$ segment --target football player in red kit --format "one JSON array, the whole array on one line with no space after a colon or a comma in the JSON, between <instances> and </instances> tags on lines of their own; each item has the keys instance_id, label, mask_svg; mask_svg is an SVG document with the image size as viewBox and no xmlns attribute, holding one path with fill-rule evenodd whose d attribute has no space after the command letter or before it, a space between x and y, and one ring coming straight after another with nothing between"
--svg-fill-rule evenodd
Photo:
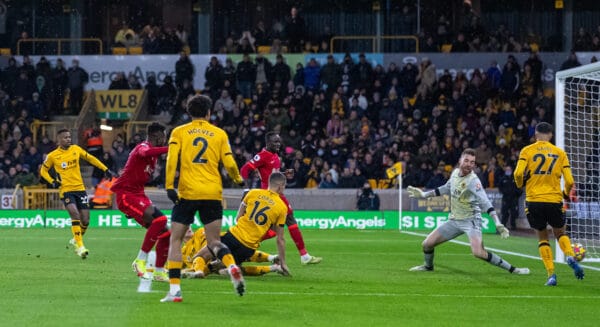
<instances>
[{"instance_id":1,"label":"football player in red kit","mask_svg":"<svg viewBox=\"0 0 600 327\"><path fill-rule=\"evenodd\" d=\"M166 140L165 127L156 122L147 126L147 136L146 140L137 145L131 152L121 175L110 189L115 192L118 209L125 213L127 217L135 219L140 225L147 229L142 245L137 257L132 264L133 269L139 277L152 278L157 281L168 282L169 278L164 267L168 254L170 235L167 226L167 217L153 205L151 200L145 195L144 187L154 171L158 156L167 153L168 147L164 145ZM146 271L146 262L148 254L156 244L156 263L153 275L149 275Z\"/></svg>"},{"instance_id":2,"label":"football player in red kit","mask_svg":"<svg viewBox=\"0 0 600 327\"><path fill-rule=\"evenodd\" d=\"M260 176L262 189L267 189L269 177L273 171L280 171L281 163L278 153L281 146L281 138L279 134L275 132L268 132L266 135L266 147L240 168L240 175L247 181L252 170L257 170ZM289 232L300 254L302 264L316 264L321 262L323 258L313 256L308 253L305 247L302 234L294 217L292 208L285 196L283 194L279 195L286 205L288 209L286 220L286 224ZM269 230L262 239L272 238L276 235L274 231ZM284 173L289 175L294 173L293 169L287 169Z\"/></svg>"}]
</instances>

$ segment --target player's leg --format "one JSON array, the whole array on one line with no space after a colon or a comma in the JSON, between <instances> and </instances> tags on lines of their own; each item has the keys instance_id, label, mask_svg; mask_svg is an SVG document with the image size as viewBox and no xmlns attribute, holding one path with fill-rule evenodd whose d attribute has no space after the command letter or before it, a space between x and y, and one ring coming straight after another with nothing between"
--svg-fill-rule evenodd
<instances>
[{"instance_id":1,"label":"player's leg","mask_svg":"<svg viewBox=\"0 0 600 327\"><path fill-rule=\"evenodd\" d=\"M155 268L153 274L153 278L155 281L168 282L169 278L167 273L165 269L165 265L167 260L170 242L170 230L167 230L158 236L158 239L156 245L156 259Z\"/></svg>"},{"instance_id":2,"label":"player's leg","mask_svg":"<svg viewBox=\"0 0 600 327\"><path fill-rule=\"evenodd\" d=\"M535 230L538 237L538 250L548 275L546 285L549 286L556 286L557 282L555 272L554 259L552 249L549 242L549 237L547 229L548 220L547 220L545 211L542 203L526 202L525 212L530 226Z\"/></svg>"},{"instance_id":3,"label":"player's leg","mask_svg":"<svg viewBox=\"0 0 600 327\"><path fill-rule=\"evenodd\" d=\"M472 226L470 227L464 226L467 228L466 233L468 236L471 248L472 254L476 257L485 261L491 264L499 267L511 273L520 274L529 274L529 268L519 268L515 267L505 260L496 254L488 251L484 248L481 229L477 227L473 228L471 222L465 222Z\"/></svg>"},{"instance_id":4,"label":"player's leg","mask_svg":"<svg viewBox=\"0 0 600 327\"><path fill-rule=\"evenodd\" d=\"M208 248L216 258L222 262L227 268L232 282L238 294L241 296L245 293L245 283L242 274L241 268L237 265L231 250L229 248L225 243L221 242L221 235L222 217L223 211L222 202L217 200L205 200L200 208L200 217L201 221L205 227L205 234Z\"/></svg>"},{"instance_id":5,"label":"player's leg","mask_svg":"<svg viewBox=\"0 0 600 327\"><path fill-rule=\"evenodd\" d=\"M424 258L424 264L417 266L411 268L410 271L432 271L434 268L433 260L434 262L434 248L438 245L463 233L453 225L455 224L451 221L448 221L432 231L425 239L422 243L422 247Z\"/></svg>"},{"instance_id":6,"label":"player's leg","mask_svg":"<svg viewBox=\"0 0 600 327\"><path fill-rule=\"evenodd\" d=\"M585 274L583 268L578 263L574 256L572 245L570 238L566 232L566 222L564 210L562 204L558 204L549 208L552 211L549 219L549 223L552 228L554 236L558 241L560 248L566 257L568 265L572 268L577 279L583 279Z\"/></svg>"},{"instance_id":7,"label":"player's leg","mask_svg":"<svg viewBox=\"0 0 600 327\"><path fill-rule=\"evenodd\" d=\"M170 287L166 297L161 300L161 302L181 302L182 300L180 281L181 279L181 271L183 264L181 246L182 248L182 243L189 226L194 222L194 215L197 210L194 201L187 201L184 199L180 199L180 201L173 207L171 221L171 231L168 255L169 279Z\"/></svg>"},{"instance_id":8,"label":"player's leg","mask_svg":"<svg viewBox=\"0 0 600 327\"><path fill-rule=\"evenodd\" d=\"M281 198L284 202L288 208L288 212L286 218L286 226L288 227L288 231L298 250L301 257L301 264L316 264L321 262L323 258L319 257L311 256L306 249L302 234L293 213L293 210L287 199L284 195L281 195Z\"/></svg>"},{"instance_id":9,"label":"player's leg","mask_svg":"<svg viewBox=\"0 0 600 327\"><path fill-rule=\"evenodd\" d=\"M252 256L250 257L248 261L253 262L265 262L278 263L278 255L273 255L262 251L256 250Z\"/></svg>"},{"instance_id":10,"label":"player's leg","mask_svg":"<svg viewBox=\"0 0 600 327\"><path fill-rule=\"evenodd\" d=\"M83 241L81 229L81 224L82 216L80 208L86 208L82 204L81 198L81 194L76 194L79 192L65 192L63 195L63 201L66 208L71 218L71 231L72 231L76 254L84 259L88 256L88 251L85 247ZM88 217L88 224L89 222L89 215Z\"/></svg>"}]
</instances>

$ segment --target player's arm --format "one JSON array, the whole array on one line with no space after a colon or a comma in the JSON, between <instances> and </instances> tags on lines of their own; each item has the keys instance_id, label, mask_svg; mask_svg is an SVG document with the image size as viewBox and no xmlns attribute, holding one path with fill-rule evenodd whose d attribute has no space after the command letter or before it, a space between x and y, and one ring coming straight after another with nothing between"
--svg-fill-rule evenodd
<instances>
[{"instance_id":1,"label":"player's arm","mask_svg":"<svg viewBox=\"0 0 600 327\"><path fill-rule=\"evenodd\" d=\"M169 142L168 148L168 152L166 165L165 182L165 188L168 190L174 190L174 184L176 171L181 149L181 140L177 134L178 134L175 130L171 135Z\"/></svg>"},{"instance_id":2,"label":"player's arm","mask_svg":"<svg viewBox=\"0 0 600 327\"><path fill-rule=\"evenodd\" d=\"M497 230L500 234L502 238L509 238L509 232L507 228L501 223L499 217L488 196L479 179L475 177L471 182L468 187L469 191L473 193L477 197L480 208L483 212L487 212L493 220Z\"/></svg>"},{"instance_id":3,"label":"player's arm","mask_svg":"<svg viewBox=\"0 0 600 327\"><path fill-rule=\"evenodd\" d=\"M567 154L563 152L564 159L563 162L562 173L564 180L564 185L563 196L565 199L569 199L569 195L572 188L574 184L574 180L570 166L569 161L566 155Z\"/></svg>"},{"instance_id":4,"label":"player's arm","mask_svg":"<svg viewBox=\"0 0 600 327\"><path fill-rule=\"evenodd\" d=\"M239 219L240 218L245 214L247 205L246 204L243 200L242 200L238 209L235 221L237 222Z\"/></svg>"},{"instance_id":5,"label":"player's arm","mask_svg":"<svg viewBox=\"0 0 600 327\"><path fill-rule=\"evenodd\" d=\"M240 185L244 182L241 175L236 162L233 157L233 154L230 147L227 135L223 133L224 137L223 141L221 145L221 156L223 164L228 173L229 177L237 184Z\"/></svg>"},{"instance_id":6,"label":"player's arm","mask_svg":"<svg viewBox=\"0 0 600 327\"><path fill-rule=\"evenodd\" d=\"M55 184L56 181L51 177L49 173L49 169L53 166L53 157L50 155L48 155L45 160L40 169L40 176L50 184Z\"/></svg>"},{"instance_id":7,"label":"player's arm","mask_svg":"<svg viewBox=\"0 0 600 327\"><path fill-rule=\"evenodd\" d=\"M106 172L108 169L101 161L94 156L88 153L88 152L77 146L78 150L80 154L80 158L82 158L94 166L103 171Z\"/></svg>"},{"instance_id":8,"label":"player's arm","mask_svg":"<svg viewBox=\"0 0 600 327\"><path fill-rule=\"evenodd\" d=\"M514 177L515 183L518 188L522 188L524 183L524 176L527 165L527 159L525 155L525 151L522 150L520 155L519 156L516 167L514 171Z\"/></svg>"},{"instance_id":9,"label":"player's arm","mask_svg":"<svg viewBox=\"0 0 600 327\"><path fill-rule=\"evenodd\" d=\"M257 169L252 160L247 162L240 168L240 174L242 178L247 179L250 177L250 173L255 170Z\"/></svg>"},{"instance_id":10,"label":"player's arm","mask_svg":"<svg viewBox=\"0 0 600 327\"><path fill-rule=\"evenodd\" d=\"M445 194L450 194L450 178L445 184L433 190L427 191L423 191L420 189L416 187L410 186L407 187L407 192L409 193L409 197L418 198L426 198L438 196Z\"/></svg>"},{"instance_id":11,"label":"player's arm","mask_svg":"<svg viewBox=\"0 0 600 327\"><path fill-rule=\"evenodd\" d=\"M160 147L141 147L138 152L141 157L157 157L168 152L169 147L167 146L164 146Z\"/></svg>"}]
</instances>

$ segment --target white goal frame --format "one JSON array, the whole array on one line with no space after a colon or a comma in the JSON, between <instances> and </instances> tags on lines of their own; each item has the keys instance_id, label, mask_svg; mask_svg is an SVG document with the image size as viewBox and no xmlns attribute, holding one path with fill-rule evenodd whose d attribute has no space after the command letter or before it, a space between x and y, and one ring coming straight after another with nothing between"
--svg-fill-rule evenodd
<instances>
[{"instance_id":1,"label":"white goal frame","mask_svg":"<svg viewBox=\"0 0 600 327\"><path fill-rule=\"evenodd\" d=\"M596 83L600 84L600 62L599 62L557 72L555 76L555 137L556 145L566 151L573 171L580 170L586 171L586 167L580 167L580 162L573 160L572 154L570 150L570 143L567 143L567 131L565 127L567 104L565 100L568 95L565 91L567 79L571 77L578 77L584 79L592 80ZM588 261L600 262L600 256L592 258L592 254L598 255L596 249L597 245L590 249L584 244L589 253L585 260ZM555 254L555 260L558 262L565 262L565 258L556 241ZM600 226L597 231L594 224L592 233L596 238L600 238ZM575 186L580 185L586 181L578 180L575 176ZM600 104L600 92L593 101ZM599 123L592 120L589 124L598 127ZM592 110L600 111L600 106L592 106ZM571 236L573 243L580 241L576 237ZM596 239L594 244L598 244L600 240ZM576 217L586 219L590 217ZM595 115L592 111L589 115Z\"/></svg>"}]
</instances>

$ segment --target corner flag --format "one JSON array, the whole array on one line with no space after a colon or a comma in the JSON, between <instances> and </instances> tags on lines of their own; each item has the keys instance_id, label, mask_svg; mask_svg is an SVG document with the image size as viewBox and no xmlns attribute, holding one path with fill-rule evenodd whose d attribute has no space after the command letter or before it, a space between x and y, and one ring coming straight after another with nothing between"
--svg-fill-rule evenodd
<instances>
[{"instance_id":1,"label":"corner flag","mask_svg":"<svg viewBox=\"0 0 600 327\"><path fill-rule=\"evenodd\" d=\"M387 169L386 170L386 174L389 179L391 179L402 173L402 163L400 162L396 162L393 166Z\"/></svg>"}]
</instances>

